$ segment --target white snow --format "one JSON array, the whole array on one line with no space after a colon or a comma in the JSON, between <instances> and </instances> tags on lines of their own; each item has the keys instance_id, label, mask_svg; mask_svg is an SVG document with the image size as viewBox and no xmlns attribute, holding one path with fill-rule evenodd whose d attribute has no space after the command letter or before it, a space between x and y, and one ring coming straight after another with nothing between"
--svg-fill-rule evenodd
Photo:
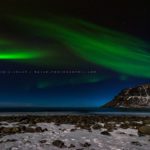
<instances>
[{"instance_id":1,"label":"white snow","mask_svg":"<svg viewBox=\"0 0 150 150\"><path fill-rule=\"evenodd\" d=\"M101 131L105 130L104 128L101 130L92 130L92 133L87 130L76 128L75 132L70 130L75 128L75 126L73 125L63 124L59 126L58 126L53 123L37 123L37 126L48 129L49 130L44 132L38 133L22 133L10 135L7 135L0 138L0 150L57 150L62 149L67 150L69 149L74 150L79 148L83 148L83 146L81 145L87 142L91 144L92 145L88 148L84 148L85 149L93 150L91 149L100 150L100 149L105 150L149 150L150 144L150 136L143 136L139 137L136 129L120 129L118 126L118 129L113 131L114 132L110 132L111 136L103 135L102 136ZM75 145L75 148L60 148L57 147L52 145L53 140L60 140L64 142L67 147L71 144ZM142 146L130 143L133 142L139 142ZM17 123L9 123L9 127L15 125L15 127ZM39 142L43 140L47 140L46 141L45 143ZM11 142L6 140L17 140L12 142Z\"/></svg>"}]
</instances>

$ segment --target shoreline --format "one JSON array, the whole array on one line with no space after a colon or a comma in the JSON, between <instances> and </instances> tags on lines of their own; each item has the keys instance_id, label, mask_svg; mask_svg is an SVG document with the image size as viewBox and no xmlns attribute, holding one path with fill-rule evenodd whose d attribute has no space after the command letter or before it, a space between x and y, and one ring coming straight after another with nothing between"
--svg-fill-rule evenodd
<instances>
[{"instance_id":1,"label":"shoreline","mask_svg":"<svg viewBox=\"0 0 150 150\"><path fill-rule=\"evenodd\" d=\"M15 114L11 113L8 114L6 113L7 114L3 113L5 114L0 113L0 121L4 119L7 119L11 121L11 120L16 119L14 120L20 119L18 120L25 118L30 119L28 120L33 119L38 119L36 118L43 120L50 120L55 118L60 119L64 118L64 119L69 121L69 119L76 118L85 119L83 118L88 118L89 120L91 119L95 119L99 120L108 118L111 119L115 118L122 119L139 119L137 120L142 119L150 119L150 114L146 115L144 114L146 113L140 114L142 115L134 114L125 114L121 115L123 114L118 114L116 113L114 114L110 112L110 114L95 114L91 113L93 114L85 113L71 113L73 114L67 113L57 113L59 114L55 113L49 114L49 112L47 113L41 113L37 112L39 113L34 112L36 113L32 113L28 112L30 113L13 113Z\"/></svg>"},{"instance_id":2,"label":"shoreline","mask_svg":"<svg viewBox=\"0 0 150 150\"><path fill-rule=\"evenodd\" d=\"M31 116L37 117L35 116L41 116L45 117L52 116L67 116L65 115L74 116L110 116L114 117L125 116L146 117L150 117L150 112L78 112L74 111L70 112L66 112L62 111L64 112L0 112L0 117L9 117L14 116L18 117Z\"/></svg>"}]
</instances>

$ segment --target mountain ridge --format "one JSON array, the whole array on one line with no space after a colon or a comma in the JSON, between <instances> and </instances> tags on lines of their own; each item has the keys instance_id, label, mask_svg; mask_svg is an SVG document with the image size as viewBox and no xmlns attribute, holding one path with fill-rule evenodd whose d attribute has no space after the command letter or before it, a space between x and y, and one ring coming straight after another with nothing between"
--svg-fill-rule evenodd
<instances>
[{"instance_id":1,"label":"mountain ridge","mask_svg":"<svg viewBox=\"0 0 150 150\"><path fill-rule=\"evenodd\" d=\"M111 107L122 108L120 107L127 108L150 108L150 84L148 83L149 84L144 84L136 86L137 87L123 89L117 96L115 96L113 100L105 104L103 107Z\"/></svg>"}]
</instances>

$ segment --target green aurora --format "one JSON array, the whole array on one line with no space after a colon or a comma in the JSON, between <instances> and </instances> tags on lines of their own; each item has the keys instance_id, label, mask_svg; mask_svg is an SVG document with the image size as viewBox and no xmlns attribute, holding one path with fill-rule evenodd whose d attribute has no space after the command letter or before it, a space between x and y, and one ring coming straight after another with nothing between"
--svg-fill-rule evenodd
<instances>
[{"instance_id":1,"label":"green aurora","mask_svg":"<svg viewBox=\"0 0 150 150\"><path fill-rule=\"evenodd\" d=\"M12 17L13 20L18 21L22 23L22 28L25 28L29 30L29 34L33 34L40 37L45 38L52 38L69 49L70 52L77 57L89 62L114 71L126 75L150 78L150 68L149 70L150 62L150 53L147 51L150 47L147 43L137 38L124 33L117 32L82 20L69 18L61 18L57 17L57 18L46 21L41 19L17 17ZM4 58L13 59L21 58L19 59L37 57L41 52L41 58L44 53L44 49L43 52L37 51L38 54L32 52L28 53L19 52L12 54L1 54L0 59L6 59ZM67 64L73 64L74 62L71 63L67 58L60 55L61 51L56 48L55 53L55 57L46 62L49 66L56 62L61 65L63 61L65 66ZM52 50L48 50L49 55L44 56L46 60L53 52Z\"/></svg>"},{"instance_id":2,"label":"green aurora","mask_svg":"<svg viewBox=\"0 0 150 150\"><path fill-rule=\"evenodd\" d=\"M19 60L30 59L39 58L43 56L43 54L36 50L35 49L23 48L25 46L22 46L16 42L10 40L4 39L0 39L0 60Z\"/></svg>"},{"instance_id":3,"label":"green aurora","mask_svg":"<svg viewBox=\"0 0 150 150\"><path fill-rule=\"evenodd\" d=\"M14 60L21 59L19 60L28 59L32 59L37 58L42 56L36 52L31 51L33 52L25 52L27 51L23 52L19 52L18 49L16 52L12 51L14 52L11 52L3 53L3 51L0 55L0 59L3 60Z\"/></svg>"},{"instance_id":4,"label":"green aurora","mask_svg":"<svg viewBox=\"0 0 150 150\"><path fill-rule=\"evenodd\" d=\"M87 74L89 75L85 74L83 75L79 74L81 75L69 76L69 75L65 77L63 77L63 81L61 78L54 78L50 80L46 80L46 79L41 80L38 82L37 83L37 88L40 89L44 89L50 87L59 86L68 85L66 84L71 85L78 85L82 83L82 84L85 83L94 83L102 81L108 77L102 77L102 75L94 74Z\"/></svg>"}]
</instances>

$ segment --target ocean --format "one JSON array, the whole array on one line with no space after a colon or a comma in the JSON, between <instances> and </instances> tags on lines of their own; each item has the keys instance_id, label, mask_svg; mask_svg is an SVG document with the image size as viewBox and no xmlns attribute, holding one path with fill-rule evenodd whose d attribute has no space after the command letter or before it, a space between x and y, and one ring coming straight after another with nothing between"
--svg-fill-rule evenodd
<instances>
[{"instance_id":1,"label":"ocean","mask_svg":"<svg viewBox=\"0 0 150 150\"><path fill-rule=\"evenodd\" d=\"M150 116L150 109L146 108L139 109L139 108L134 109L124 108L101 108L95 107L97 108L82 107L78 108L64 107L53 108L47 107L1 107L0 110L0 116L23 116L30 115L41 116L58 115L123 115L140 116Z\"/></svg>"}]
</instances>

